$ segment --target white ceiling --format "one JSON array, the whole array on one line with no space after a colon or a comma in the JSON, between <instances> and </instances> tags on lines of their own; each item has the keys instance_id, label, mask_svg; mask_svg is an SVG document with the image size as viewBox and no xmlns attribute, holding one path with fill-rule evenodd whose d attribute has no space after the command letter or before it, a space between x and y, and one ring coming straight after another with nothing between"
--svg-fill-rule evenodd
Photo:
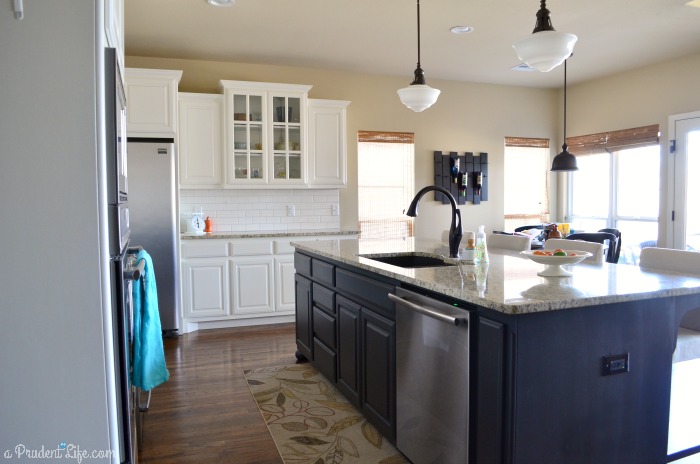
<instances>
[{"instance_id":1,"label":"white ceiling","mask_svg":"<svg viewBox=\"0 0 700 464\"><path fill-rule=\"evenodd\" d=\"M205 0L125 0L125 43L127 55L195 59L331 69L406 77L406 85L412 81L417 59L416 0L236 0L235 6L222 8L208 5ZM568 66L568 83L577 83L700 52L700 9L683 5L689 0L550 0L547 4L555 30L577 34L578 40ZM509 69L520 63L511 44L532 32L540 0L424 0L421 4L421 62L429 85L440 79L535 87L562 87L563 69L559 67L548 73L514 71ZM471 25L475 31L465 35L454 35L448 30L454 25Z\"/></svg>"}]
</instances>

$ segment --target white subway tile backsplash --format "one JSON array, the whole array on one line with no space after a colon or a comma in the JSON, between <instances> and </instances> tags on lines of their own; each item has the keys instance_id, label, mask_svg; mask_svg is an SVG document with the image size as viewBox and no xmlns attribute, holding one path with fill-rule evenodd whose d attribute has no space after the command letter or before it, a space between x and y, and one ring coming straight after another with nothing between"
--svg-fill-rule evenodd
<instances>
[{"instance_id":1,"label":"white subway tile backsplash","mask_svg":"<svg viewBox=\"0 0 700 464\"><path fill-rule=\"evenodd\" d=\"M181 227L182 231L187 231L187 224L192 213L202 211L204 218L208 216L212 219L214 232L282 231L339 229L340 225L339 216L333 216L331 206L339 204L339 191L335 189L313 190L180 190ZM295 205L296 216L287 216L287 205Z\"/></svg>"}]
</instances>

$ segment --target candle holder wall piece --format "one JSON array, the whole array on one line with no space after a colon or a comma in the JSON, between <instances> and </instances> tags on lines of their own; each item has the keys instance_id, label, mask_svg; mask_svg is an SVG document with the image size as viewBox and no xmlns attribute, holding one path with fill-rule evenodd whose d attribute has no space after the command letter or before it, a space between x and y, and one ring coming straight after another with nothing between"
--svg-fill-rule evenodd
<instances>
[{"instance_id":1,"label":"candle holder wall piece","mask_svg":"<svg viewBox=\"0 0 700 464\"><path fill-rule=\"evenodd\" d=\"M461 155L457 152L450 152L444 155L442 151L434 151L434 185L447 188L461 206L469 202L476 204L488 200L488 154L483 152L476 155L471 152L465 152ZM434 199L445 204L449 202L443 194L436 192Z\"/></svg>"}]
</instances>

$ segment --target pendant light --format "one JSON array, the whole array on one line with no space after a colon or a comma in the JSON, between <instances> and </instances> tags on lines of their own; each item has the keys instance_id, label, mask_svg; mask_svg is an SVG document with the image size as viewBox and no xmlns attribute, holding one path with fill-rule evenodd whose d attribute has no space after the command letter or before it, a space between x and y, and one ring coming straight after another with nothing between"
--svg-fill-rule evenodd
<instances>
[{"instance_id":1,"label":"pendant light","mask_svg":"<svg viewBox=\"0 0 700 464\"><path fill-rule=\"evenodd\" d=\"M397 92L402 103L415 112L420 112L432 106L437 100L440 90L429 87L425 81L424 72L421 68L420 63L420 5L419 0L417 0L418 61L416 70L414 72L414 81L408 87L400 89Z\"/></svg>"},{"instance_id":2,"label":"pendant light","mask_svg":"<svg viewBox=\"0 0 700 464\"><path fill-rule=\"evenodd\" d=\"M562 152L556 155L552 163L551 171L559 172L576 171L578 170L576 159L576 157L568 151L568 146L566 142L566 126L567 104L567 60L564 60L564 142L562 146Z\"/></svg>"},{"instance_id":3,"label":"pendant light","mask_svg":"<svg viewBox=\"0 0 700 464\"><path fill-rule=\"evenodd\" d=\"M547 72L559 65L570 56L577 40L576 34L557 32L552 25L549 11L546 7L546 0L540 0L540 9L536 15L537 19L535 28L530 36L517 42L513 46L519 58L532 68L542 72Z\"/></svg>"}]
</instances>

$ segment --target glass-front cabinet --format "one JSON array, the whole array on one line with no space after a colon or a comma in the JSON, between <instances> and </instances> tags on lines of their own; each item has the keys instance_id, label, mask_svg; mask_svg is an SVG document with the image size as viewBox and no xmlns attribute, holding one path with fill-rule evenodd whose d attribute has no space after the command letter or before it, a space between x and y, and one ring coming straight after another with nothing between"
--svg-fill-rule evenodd
<instances>
[{"instance_id":1,"label":"glass-front cabinet","mask_svg":"<svg viewBox=\"0 0 700 464\"><path fill-rule=\"evenodd\" d=\"M232 187L250 187L270 185L287 186L291 184L304 184L306 158L306 118L307 94L311 86L233 81L220 81L220 88L225 96L226 125L225 186Z\"/></svg>"},{"instance_id":2,"label":"glass-front cabinet","mask_svg":"<svg viewBox=\"0 0 700 464\"><path fill-rule=\"evenodd\" d=\"M305 149L302 134L301 114L302 110L301 98L292 96L274 96L272 100L273 114L273 162L272 181L302 181L302 153Z\"/></svg>"},{"instance_id":3,"label":"glass-front cabinet","mask_svg":"<svg viewBox=\"0 0 700 464\"><path fill-rule=\"evenodd\" d=\"M241 180L261 182L265 182L264 169L264 164L265 129L263 123L263 113L265 97L264 93L254 94L232 94L232 111L232 156L227 157L226 164L227 171L226 182L231 184Z\"/></svg>"}]
</instances>

